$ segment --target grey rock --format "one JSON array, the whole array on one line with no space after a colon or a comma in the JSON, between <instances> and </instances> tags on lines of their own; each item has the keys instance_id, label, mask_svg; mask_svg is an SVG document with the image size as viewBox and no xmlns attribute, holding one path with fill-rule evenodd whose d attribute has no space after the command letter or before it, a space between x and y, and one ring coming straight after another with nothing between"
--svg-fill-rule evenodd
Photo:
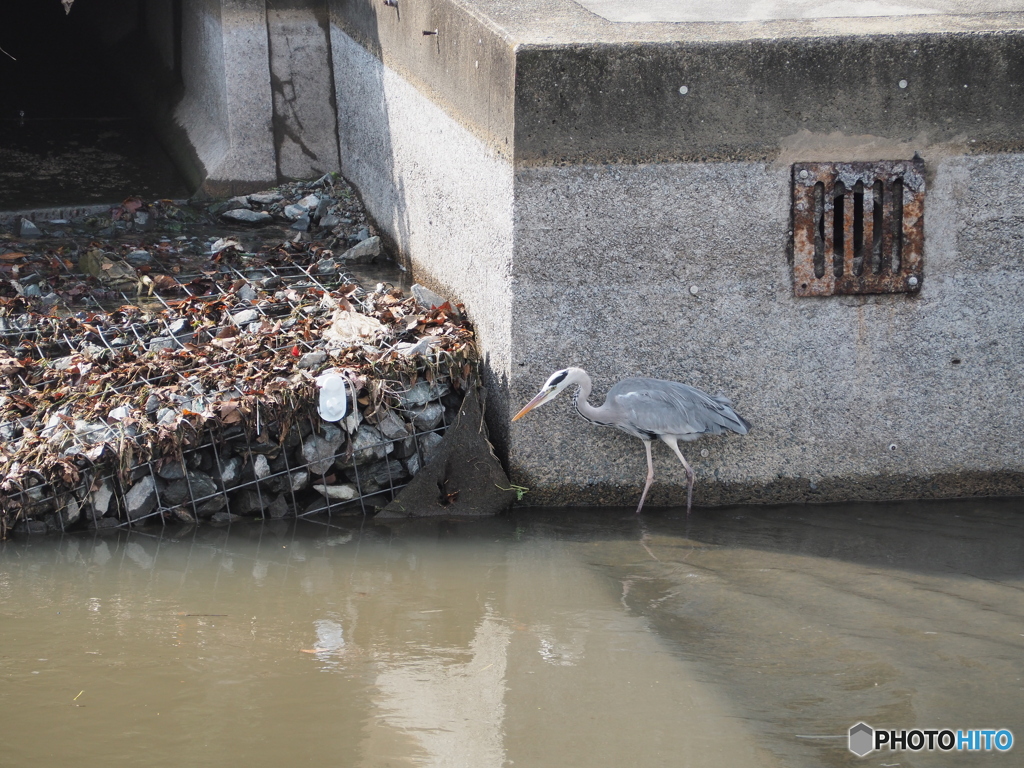
<instances>
[{"instance_id":1,"label":"grey rock","mask_svg":"<svg viewBox=\"0 0 1024 768\"><path fill-rule=\"evenodd\" d=\"M423 406L427 403L441 398L450 391L450 387L447 382L436 382L432 385L423 379L405 392L399 395L399 400L403 407Z\"/></svg>"},{"instance_id":2,"label":"grey rock","mask_svg":"<svg viewBox=\"0 0 1024 768\"><path fill-rule=\"evenodd\" d=\"M310 369L320 365L327 360L328 356L325 351L314 351L305 354L300 357L297 363L297 367L301 369Z\"/></svg>"},{"instance_id":3,"label":"grey rock","mask_svg":"<svg viewBox=\"0 0 1024 768\"><path fill-rule=\"evenodd\" d=\"M237 295L239 299L250 302L255 301L258 297L258 292L253 288L251 284L247 283L238 290Z\"/></svg>"},{"instance_id":4,"label":"grey rock","mask_svg":"<svg viewBox=\"0 0 1024 768\"><path fill-rule=\"evenodd\" d=\"M309 231L311 225L309 215L305 213L293 221L291 229L298 231L305 232Z\"/></svg>"},{"instance_id":5,"label":"grey rock","mask_svg":"<svg viewBox=\"0 0 1024 768\"><path fill-rule=\"evenodd\" d=\"M217 524L229 524L237 521L241 519L238 515L232 514L229 512L221 511L212 515L211 522Z\"/></svg>"},{"instance_id":6,"label":"grey rock","mask_svg":"<svg viewBox=\"0 0 1024 768\"><path fill-rule=\"evenodd\" d=\"M320 217L319 224L320 227L326 229L332 229L342 223L341 217L331 214L327 214Z\"/></svg>"},{"instance_id":7,"label":"grey rock","mask_svg":"<svg viewBox=\"0 0 1024 768\"><path fill-rule=\"evenodd\" d=\"M370 461L382 459L394 451L394 446L392 442L384 438L382 434L374 427L367 425L362 425L354 435L352 449L352 464L362 464Z\"/></svg>"},{"instance_id":8,"label":"grey rock","mask_svg":"<svg viewBox=\"0 0 1024 768\"><path fill-rule=\"evenodd\" d=\"M405 465L410 476L415 476L417 472L421 469L423 463L419 455L414 453L414 454L405 459Z\"/></svg>"},{"instance_id":9,"label":"grey rock","mask_svg":"<svg viewBox=\"0 0 1024 768\"><path fill-rule=\"evenodd\" d=\"M392 455L396 458L403 459L410 457L417 454L416 439L410 435L409 437L394 442L395 449Z\"/></svg>"},{"instance_id":10,"label":"grey rock","mask_svg":"<svg viewBox=\"0 0 1024 768\"><path fill-rule=\"evenodd\" d=\"M327 214L332 201L326 197L319 200L313 215L314 220L321 221L323 217Z\"/></svg>"},{"instance_id":11,"label":"grey rock","mask_svg":"<svg viewBox=\"0 0 1024 768\"><path fill-rule=\"evenodd\" d=\"M340 429L331 424L325 424L323 435L310 435L303 444L301 453L310 471L322 475L326 473L333 464L338 449L343 442L344 436Z\"/></svg>"},{"instance_id":12,"label":"grey rock","mask_svg":"<svg viewBox=\"0 0 1024 768\"><path fill-rule=\"evenodd\" d=\"M125 260L135 266L143 266L149 264L152 260L152 255L148 252L144 250L134 250L125 255Z\"/></svg>"},{"instance_id":13,"label":"grey rock","mask_svg":"<svg viewBox=\"0 0 1024 768\"><path fill-rule=\"evenodd\" d=\"M82 506L76 498L70 498L66 506L61 512L64 526L68 526L77 522L81 514Z\"/></svg>"},{"instance_id":14,"label":"grey rock","mask_svg":"<svg viewBox=\"0 0 1024 768\"><path fill-rule=\"evenodd\" d=\"M253 468L256 479L263 480L270 476L272 472L267 457L264 455L257 455L253 462Z\"/></svg>"},{"instance_id":15,"label":"grey rock","mask_svg":"<svg viewBox=\"0 0 1024 768\"><path fill-rule=\"evenodd\" d=\"M286 516L290 510L287 500L281 495L276 495L266 505L265 512L266 516L276 520Z\"/></svg>"},{"instance_id":16,"label":"grey rock","mask_svg":"<svg viewBox=\"0 0 1024 768\"><path fill-rule=\"evenodd\" d=\"M309 215L307 211L303 206L292 204L285 207L283 211L285 217L290 220L294 221L303 216Z\"/></svg>"},{"instance_id":17,"label":"grey rock","mask_svg":"<svg viewBox=\"0 0 1024 768\"><path fill-rule=\"evenodd\" d=\"M152 393L148 398L145 405L146 412L150 414L157 412L160 407L160 400L158 396Z\"/></svg>"},{"instance_id":18,"label":"grey rock","mask_svg":"<svg viewBox=\"0 0 1024 768\"><path fill-rule=\"evenodd\" d=\"M418 441L421 454L424 460L425 465L434 454L441 443L443 438L439 433L432 432L425 435L419 436Z\"/></svg>"},{"instance_id":19,"label":"grey rock","mask_svg":"<svg viewBox=\"0 0 1024 768\"><path fill-rule=\"evenodd\" d=\"M288 475L288 489L292 492L298 492L303 490L309 486L310 473L305 469L292 472Z\"/></svg>"},{"instance_id":20,"label":"grey rock","mask_svg":"<svg viewBox=\"0 0 1024 768\"><path fill-rule=\"evenodd\" d=\"M270 276L260 280L260 285L263 289L268 290L276 289L285 284L282 278L278 276Z\"/></svg>"},{"instance_id":21,"label":"grey rock","mask_svg":"<svg viewBox=\"0 0 1024 768\"><path fill-rule=\"evenodd\" d=\"M209 475L196 471L188 471L184 478L170 482L161 495L161 499L165 506L175 506L190 500L198 501L217 493L219 489L217 485Z\"/></svg>"},{"instance_id":22,"label":"grey rock","mask_svg":"<svg viewBox=\"0 0 1024 768\"><path fill-rule=\"evenodd\" d=\"M235 209L221 214L222 219L239 223L257 225L268 223L273 220L272 215L266 212L258 211L254 211L247 209Z\"/></svg>"},{"instance_id":23,"label":"grey rock","mask_svg":"<svg viewBox=\"0 0 1024 768\"><path fill-rule=\"evenodd\" d=\"M260 205L270 205L283 199L284 197L280 192L263 192L262 193L250 194L248 197L249 202Z\"/></svg>"},{"instance_id":24,"label":"grey rock","mask_svg":"<svg viewBox=\"0 0 1024 768\"><path fill-rule=\"evenodd\" d=\"M110 511L110 502L113 496L113 487L109 479L104 479L100 481L100 486L96 490L92 491L90 500L96 516L102 517Z\"/></svg>"},{"instance_id":25,"label":"grey rock","mask_svg":"<svg viewBox=\"0 0 1024 768\"><path fill-rule=\"evenodd\" d=\"M151 351L155 351L165 349L173 349L181 345L176 339L167 337L157 337L149 341L148 349Z\"/></svg>"},{"instance_id":26,"label":"grey rock","mask_svg":"<svg viewBox=\"0 0 1024 768\"><path fill-rule=\"evenodd\" d=\"M25 218L21 218L18 233L19 237L26 238L36 238L42 235L41 231L33 222Z\"/></svg>"},{"instance_id":27,"label":"grey rock","mask_svg":"<svg viewBox=\"0 0 1024 768\"><path fill-rule=\"evenodd\" d=\"M444 416L444 408L438 402L431 402L418 409L414 410L414 414L413 423L417 429L425 431L432 430L439 426Z\"/></svg>"},{"instance_id":28,"label":"grey rock","mask_svg":"<svg viewBox=\"0 0 1024 768\"><path fill-rule=\"evenodd\" d=\"M338 273L338 264L331 258L323 258L314 265L314 270L317 274L324 275L332 275Z\"/></svg>"},{"instance_id":29,"label":"grey rock","mask_svg":"<svg viewBox=\"0 0 1024 768\"><path fill-rule=\"evenodd\" d=\"M363 227L354 235L353 239L358 242L364 241L370 238L369 228Z\"/></svg>"},{"instance_id":30,"label":"grey rock","mask_svg":"<svg viewBox=\"0 0 1024 768\"><path fill-rule=\"evenodd\" d=\"M390 440L397 440L409 437L410 433L406 422L394 411L388 411L384 418L379 421L376 426L377 430L386 438Z\"/></svg>"},{"instance_id":31,"label":"grey rock","mask_svg":"<svg viewBox=\"0 0 1024 768\"><path fill-rule=\"evenodd\" d=\"M315 194L311 194L298 201L297 205L302 207L307 211L311 211L317 208L321 201L320 197Z\"/></svg>"},{"instance_id":32,"label":"grey rock","mask_svg":"<svg viewBox=\"0 0 1024 768\"><path fill-rule=\"evenodd\" d=\"M340 258L345 262L354 263L365 263L379 256L381 252L381 243L379 235L363 240L356 245L344 252Z\"/></svg>"},{"instance_id":33,"label":"grey rock","mask_svg":"<svg viewBox=\"0 0 1024 768\"><path fill-rule=\"evenodd\" d=\"M448 301L433 291L417 283L413 285L411 290L417 302L428 308L441 306Z\"/></svg>"},{"instance_id":34,"label":"grey rock","mask_svg":"<svg viewBox=\"0 0 1024 768\"><path fill-rule=\"evenodd\" d=\"M188 524L194 524L196 521L191 512L184 507L180 506L171 509L171 513L181 522Z\"/></svg>"},{"instance_id":35,"label":"grey rock","mask_svg":"<svg viewBox=\"0 0 1024 768\"><path fill-rule=\"evenodd\" d=\"M247 487L232 494L230 498L230 510L235 514L249 516L255 515L261 511L264 499L270 494L261 494L255 487Z\"/></svg>"},{"instance_id":36,"label":"grey rock","mask_svg":"<svg viewBox=\"0 0 1024 768\"><path fill-rule=\"evenodd\" d=\"M215 512L227 506L228 500L225 494L219 494L201 503L196 509L196 511L200 517L207 517L211 515Z\"/></svg>"},{"instance_id":37,"label":"grey rock","mask_svg":"<svg viewBox=\"0 0 1024 768\"><path fill-rule=\"evenodd\" d=\"M326 498L335 501L345 501L354 499L359 495L359 491L355 485L347 483L345 484L336 484L332 485L314 484L312 488L318 492Z\"/></svg>"},{"instance_id":38,"label":"grey rock","mask_svg":"<svg viewBox=\"0 0 1024 768\"><path fill-rule=\"evenodd\" d=\"M22 289L22 295L29 297L42 297L42 290L38 284L33 284L26 286Z\"/></svg>"},{"instance_id":39,"label":"grey rock","mask_svg":"<svg viewBox=\"0 0 1024 768\"><path fill-rule=\"evenodd\" d=\"M128 518L133 521L143 518L156 509L158 498L158 490L155 479L151 475L147 475L134 485L125 496L125 502Z\"/></svg>"},{"instance_id":40,"label":"grey rock","mask_svg":"<svg viewBox=\"0 0 1024 768\"><path fill-rule=\"evenodd\" d=\"M55 293L51 292L46 294L41 297L41 302L44 307L51 307L56 305L61 302L61 298Z\"/></svg>"},{"instance_id":41,"label":"grey rock","mask_svg":"<svg viewBox=\"0 0 1024 768\"><path fill-rule=\"evenodd\" d=\"M358 472L354 469L348 471L349 478L355 479L358 475L358 483L360 490L364 494L391 487L407 478L407 471L402 462L393 460L375 462L358 468Z\"/></svg>"},{"instance_id":42,"label":"grey rock","mask_svg":"<svg viewBox=\"0 0 1024 768\"><path fill-rule=\"evenodd\" d=\"M241 458L236 456L224 461L220 465L220 469L218 478L222 488L229 489L237 486L241 479L242 475L243 462Z\"/></svg>"},{"instance_id":43,"label":"grey rock","mask_svg":"<svg viewBox=\"0 0 1024 768\"><path fill-rule=\"evenodd\" d=\"M180 462L172 462L162 466L157 472L158 476L167 480L177 480L185 478L185 470L183 466Z\"/></svg>"},{"instance_id":44,"label":"grey rock","mask_svg":"<svg viewBox=\"0 0 1024 768\"><path fill-rule=\"evenodd\" d=\"M259 312L254 309L247 309L232 315L231 318L234 323L238 326L242 326L255 321L259 319Z\"/></svg>"},{"instance_id":45,"label":"grey rock","mask_svg":"<svg viewBox=\"0 0 1024 768\"><path fill-rule=\"evenodd\" d=\"M156 414L157 422L159 424L172 424L178 417L178 411L172 408L165 407L158 410Z\"/></svg>"}]
</instances>

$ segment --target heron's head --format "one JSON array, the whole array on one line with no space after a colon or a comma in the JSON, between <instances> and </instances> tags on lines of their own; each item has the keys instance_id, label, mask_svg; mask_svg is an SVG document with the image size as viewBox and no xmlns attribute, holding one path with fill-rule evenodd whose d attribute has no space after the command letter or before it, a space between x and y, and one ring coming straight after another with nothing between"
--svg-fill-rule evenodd
<instances>
[{"instance_id":1,"label":"heron's head","mask_svg":"<svg viewBox=\"0 0 1024 768\"><path fill-rule=\"evenodd\" d=\"M576 372L581 370L574 368L567 368L558 371L550 376L538 394L510 420L514 422L535 408L555 398L565 389L573 383L578 383Z\"/></svg>"}]
</instances>

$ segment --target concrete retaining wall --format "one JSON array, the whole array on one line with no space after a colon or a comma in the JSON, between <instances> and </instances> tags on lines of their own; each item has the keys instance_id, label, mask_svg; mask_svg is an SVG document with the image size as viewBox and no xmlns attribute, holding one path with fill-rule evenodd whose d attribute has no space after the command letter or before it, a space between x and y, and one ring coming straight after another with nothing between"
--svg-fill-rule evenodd
<instances>
[{"instance_id":1,"label":"concrete retaining wall","mask_svg":"<svg viewBox=\"0 0 1024 768\"><path fill-rule=\"evenodd\" d=\"M881 38L878 19L856 22L872 39L814 36L836 20L789 24L797 40L748 42L743 35L779 32L779 24L703 27L716 41L696 39L690 25L615 25L583 16L569 3L553 3L543 25L523 20L537 9L473 2L483 55L468 55L464 34L445 37L443 23L432 48L422 48L421 26L468 11L463 4L436 2L408 24L350 0L331 5L339 107L342 165L382 224L413 261L417 278L465 301L480 334L491 378L490 426L507 455L514 480L528 486L533 503L635 503L645 473L639 441L580 421L567 396L510 427L507 420L557 367L580 365L593 373L597 402L616 379L635 374L675 379L730 396L755 428L748 437L711 438L685 446L698 475L697 503L894 498L1024 493L1024 451L1014 429L1024 415L1017 379L1024 343L1021 278L1024 204L1015 181L1024 169L1024 115L1016 83L1024 19L1000 14L982 36L977 18L920 19L885 21L906 35ZM793 297L790 248L790 164L796 161L909 159L917 150L926 162L925 274L919 294L801 299ZM683 474L674 456L658 447L652 504L681 503ZM496 75L476 83L474 60L504 61L511 55L516 68L487 123L480 108L502 85ZM511 152L503 144L509 97L514 103ZM845 57L860 51L857 68Z\"/></svg>"},{"instance_id":2,"label":"concrete retaining wall","mask_svg":"<svg viewBox=\"0 0 1024 768\"><path fill-rule=\"evenodd\" d=\"M1012 492L1024 464L1024 450L1015 427L1024 416L1019 380L1024 324L1022 301L1024 198L1012 180L1024 167L1022 155L947 157L933 168L926 221L927 271L921 294L795 299L787 257L789 168L760 163L674 164L531 169L517 174L513 347L516 394L523 403L553 370L571 363L590 368L600 395L621 376L638 373L688 382L714 393L726 392L755 428L747 437L710 438L686 447L699 477L701 501L885 498ZM575 416L568 398L515 425L509 456L523 483L542 489L541 498L628 503L644 473L643 452L635 439L595 428ZM683 478L677 460L664 448L655 473L665 481ZM653 503L678 503L679 489L654 486Z\"/></svg>"},{"instance_id":3,"label":"concrete retaining wall","mask_svg":"<svg viewBox=\"0 0 1024 768\"><path fill-rule=\"evenodd\" d=\"M339 29L332 26L333 58L343 76L336 79L343 174L360 190L368 211L390 236L400 253L407 254L414 273L438 292L465 302L471 313L495 382L507 382L512 356L510 346L512 223L512 170L509 162L405 80Z\"/></svg>"}]
</instances>

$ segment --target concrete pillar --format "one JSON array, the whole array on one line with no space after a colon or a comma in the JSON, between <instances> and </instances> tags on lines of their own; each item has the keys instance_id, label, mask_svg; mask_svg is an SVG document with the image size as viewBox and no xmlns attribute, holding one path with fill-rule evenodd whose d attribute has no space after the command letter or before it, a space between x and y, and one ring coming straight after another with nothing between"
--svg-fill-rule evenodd
<instances>
[{"instance_id":1,"label":"concrete pillar","mask_svg":"<svg viewBox=\"0 0 1024 768\"><path fill-rule=\"evenodd\" d=\"M326 2L310 2L306 0L278 0L267 7L267 24L273 97L273 130L279 179L304 179L339 170L337 125Z\"/></svg>"},{"instance_id":2,"label":"concrete pillar","mask_svg":"<svg viewBox=\"0 0 1024 768\"><path fill-rule=\"evenodd\" d=\"M173 112L175 120L184 131L200 165L201 191L214 195L238 194L267 186L277 182L272 120L273 112L265 0L184 0L182 11L182 76L184 96Z\"/></svg>"}]
</instances>

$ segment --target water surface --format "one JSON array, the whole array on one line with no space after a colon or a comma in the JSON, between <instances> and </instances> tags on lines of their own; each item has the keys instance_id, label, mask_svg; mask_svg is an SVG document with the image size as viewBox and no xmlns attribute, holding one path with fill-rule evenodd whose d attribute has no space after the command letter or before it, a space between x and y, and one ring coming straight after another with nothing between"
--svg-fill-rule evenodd
<instances>
[{"instance_id":1,"label":"water surface","mask_svg":"<svg viewBox=\"0 0 1024 768\"><path fill-rule=\"evenodd\" d=\"M499 520L402 524L282 522L199 529L176 528L7 542L0 551L0 710L4 718L3 765L149 766L266 765L417 766L677 766L1016 765L1020 747L1005 755L875 754L861 761L847 751L843 733L859 720L885 728L1008 728L1024 739L1024 522L1019 501L966 503L696 510L689 519L676 509L637 517L624 510L523 510Z\"/></svg>"}]
</instances>

